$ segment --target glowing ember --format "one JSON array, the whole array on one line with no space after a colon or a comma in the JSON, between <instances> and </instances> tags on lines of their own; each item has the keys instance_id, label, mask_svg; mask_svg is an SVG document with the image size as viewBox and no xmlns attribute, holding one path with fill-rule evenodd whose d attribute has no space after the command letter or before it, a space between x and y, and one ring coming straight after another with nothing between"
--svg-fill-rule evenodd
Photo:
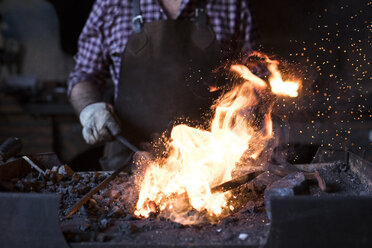
<instances>
[{"instance_id":1,"label":"glowing ember","mask_svg":"<svg viewBox=\"0 0 372 248\"><path fill-rule=\"evenodd\" d=\"M169 144L169 155L165 158L160 158L152 162L146 171L144 178L140 186L140 192L135 215L146 218L157 207L161 214L175 221L185 224L190 224L198 221L196 217L186 214L193 209L205 213L210 217L219 217L228 212L233 207L228 205L228 200L231 196L230 192L211 194L211 188L231 179L231 174L239 161L243 158L257 159L273 136L271 114L271 105L265 107L267 111L263 118L264 125L258 127L252 123L251 119L262 97L266 95L268 86L266 82L255 75L244 65L232 65L231 71L236 72L244 82L222 96L214 106L215 114L210 126L210 130L203 130L183 125L178 125L173 128ZM273 92L280 94L297 95L298 83L296 90L290 86L292 82L283 82L277 67L277 62L267 59L265 59L272 76L269 80ZM287 90L291 87L291 91L286 93L282 90L277 91L277 85L284 85Z\"/></svg>"}]
</instances>

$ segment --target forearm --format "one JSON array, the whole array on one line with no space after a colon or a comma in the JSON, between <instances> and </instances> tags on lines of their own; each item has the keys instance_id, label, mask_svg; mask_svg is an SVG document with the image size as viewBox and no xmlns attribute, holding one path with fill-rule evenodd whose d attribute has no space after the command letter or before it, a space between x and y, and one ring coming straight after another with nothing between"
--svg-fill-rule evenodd
<instances>
[{"instance_id":1,"label":"forearm","mask_svg":"<svg viewBox=\"0 0 372 248\"><path fill-rule=\"evenodd\" d=\"M74 109L78 115L79 115L82 110L87 106L94 103L101 102L103 101L103 97L98 85L94 83L88 82L81 82L74 85L69 96L70 101Z\"/></svg>"}]
</instances>

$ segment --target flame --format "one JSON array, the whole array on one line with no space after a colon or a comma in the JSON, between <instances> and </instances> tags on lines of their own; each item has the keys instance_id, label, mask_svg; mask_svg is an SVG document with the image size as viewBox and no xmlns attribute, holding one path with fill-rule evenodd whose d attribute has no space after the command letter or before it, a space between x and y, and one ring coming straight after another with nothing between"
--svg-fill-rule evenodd
<instances>
[{"instance_id":1,"label":"flame","mask_svg":"<svg viewBox=\"0 0 372 248\"><path fill-rule=\"evenodd\" d=\"M250 120L259 106L260 100L267 93L268 85L265 81L254 75L245 65L232 65L230 70L238 75L244 82L240 84L219 98L214 106L215 114L211 122L209 131L182 125L173 126L169 142L169 152L167 158L160 158L152 162L147 169L140 187L139 199L136 206L135 216L148 217L150 213L154 211L156 205L159 211L174 221L186 224L191 224L199 221L192 216L188 216L188 212L193 209L199 212L204 212L211 217L222 216L230 207L227 200L232 196L231 192L217 193L211 193L211 188L222 183L232 179L231 175L242 157L246 158L257 159L265 148L274 134L271 113L272 103L265 107L267 113L263 115L263 126L254 125ZM269 80L273 94L287 94L291 96L297 95L298 88L290 86L294 82L284 82L277 68L278 63L265 57L268 67L272 74ZM288 92L281 90L282 86L292 90Z\"/></svg>"},{"instance_id":2,"label":"flame","mask_svg":"<svg viewBox=\"0 0 372 248\"><path fill-rule=\"evenodd\" d=\"M279 63L278 61L269 59L266 55L263 54L258 52L254 52L251 56L256 56L262 58L266 61L268 70L270 71L271 75L269 79L269 83L271 87L271 90L274 94L279 95L292 97L296 97L298 96L298 92L301 85L301 83L299 80L295 80L291 81L289 80L283 81L281 74L278 68Z\"/></svg>"}]
</instances>

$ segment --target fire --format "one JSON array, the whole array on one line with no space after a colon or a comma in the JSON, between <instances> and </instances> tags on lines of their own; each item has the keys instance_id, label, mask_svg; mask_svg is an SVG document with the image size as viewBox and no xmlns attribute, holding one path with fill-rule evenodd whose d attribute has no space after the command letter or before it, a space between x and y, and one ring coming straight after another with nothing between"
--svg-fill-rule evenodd
<instances>
[{"instance_id":1,"label":"fire","mask_svg":"<svg viewBox=\"0 0 372 248\"><path fill-rule=\"evenodd\" d=\"M167 158L160 158L152 162L147 169L140 187L139 199L137 203L135 214L141 217L147 217L157 207L161 214L174 221L186 224L196 223L198 218L188 213L193 209L202 212L211 217L218 217L229 211L230 207L227 201L232 196L231 192L217 193L211 193L211 188L232 179L231 175L239 162L243 158L257 159L265 148L274 134L272 126L271 113L272 104L265 106L259 106L260 99L268 94L268 85L264 80L254 75L245 65L232 65L230 70L238 75L244 82L239 85L219 98L214 106L215 114L211 122L209 130L204 130L183 125L173 127L169 141L169 152ZM272 75L269 80L272 92L276 94L287 94L292 97L298 94L299 83L294 88L293 83L283 81L278 68L278 63L265 57L268 67ZM263 116L263 125L257 126L251 120L258 108L265 108L266 112ZM282 86L290 91L285 93Z\"/></svg>"},{"instance_id":2,"label":"fire","mask_svg":"<svg viewBox=\"0 0 372 248\"><path fill-rule=\"evenodd\" d=\"M269 81L271 88L271 90L274 94L279 95L292 97L296 97L298 96L298 92L301 85L301 81L297 80L289 81L291 80L283 81L281 74L278 69L279 62L274 60L269 59L267 56L259 53L255 53L259 56L263 57L267 63L268 70L271 72L271 78L270 76Z\"/></svg>"}]
</instances>

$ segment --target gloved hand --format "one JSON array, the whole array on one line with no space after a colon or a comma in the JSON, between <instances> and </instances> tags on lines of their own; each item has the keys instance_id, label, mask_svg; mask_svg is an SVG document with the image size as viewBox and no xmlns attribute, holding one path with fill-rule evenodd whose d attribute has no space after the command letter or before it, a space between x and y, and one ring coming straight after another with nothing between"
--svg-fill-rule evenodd
<instances>
[{"instance_id":1,"label":"gloved hand","mask_svg":"<svg viewBox=\"0 0 372 248\"><path fill-rule=\"evenodd\" d=\"M113 140L114 137L110 134L109 130L120 130L120 126L114 117L113 108L110 104L103 102L97 102L99 103L94 103L87 106L81 111L79 118L83 129L82 133L85 140L88 144L96 144L101 142Z\"/></svg>"}]
</instances>

